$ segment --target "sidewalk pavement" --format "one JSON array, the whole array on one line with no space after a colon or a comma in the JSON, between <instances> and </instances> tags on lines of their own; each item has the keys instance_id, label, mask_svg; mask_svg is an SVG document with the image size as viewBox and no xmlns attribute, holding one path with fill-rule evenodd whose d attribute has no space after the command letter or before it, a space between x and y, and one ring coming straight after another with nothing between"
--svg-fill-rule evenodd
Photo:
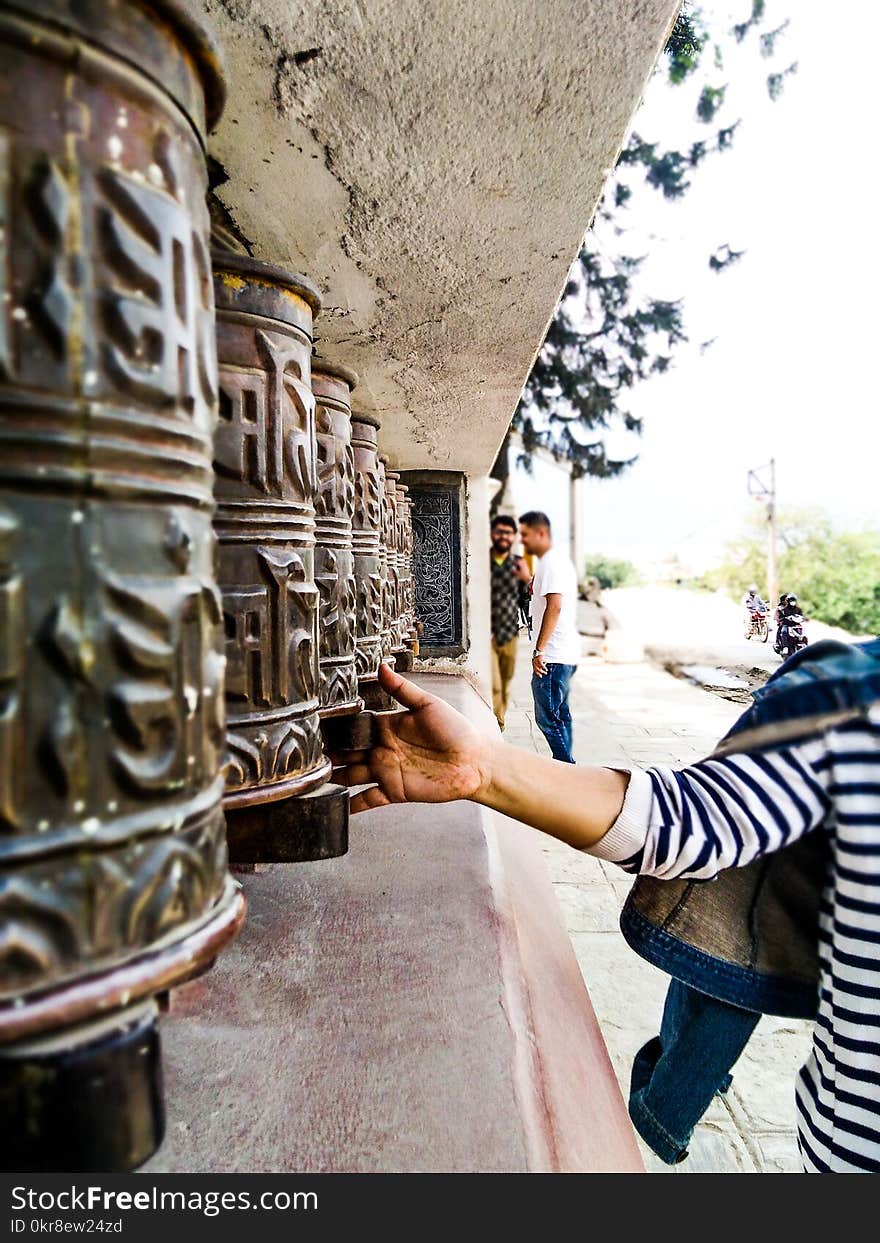
<instances>
[{"instance_id":1,"label":"sidewalk pavement","mask_svg":"<svg viewBox=\"0 0 880 1243\"><path fill-rule=\"evenodd\" d=\"M570 704L574 722L574 751L577 762L622 767L658 765L681 766L706 756L743 709L647 664L608 664L592 656L584 659L571 685ZM625 1098L633 1056L643 1043L658 1032L668 977L638 957L626 944L618 928L618 915L633 879L617 868L542 836L545 857L577 956ZM795 1073L808 1055L812 1024L764 1016L734 1071L733 1085L724 1097L717 1097L695 1133L688 1160L675 1167L666 1166L641 1144L647 1167L650 1172L793 1172L802 1169L797 1151L794 1094ZM549 756L549 750L534 721L530 684L530 643L521 641L505 732L506 741Z\"/></svg>"}]
</instances>

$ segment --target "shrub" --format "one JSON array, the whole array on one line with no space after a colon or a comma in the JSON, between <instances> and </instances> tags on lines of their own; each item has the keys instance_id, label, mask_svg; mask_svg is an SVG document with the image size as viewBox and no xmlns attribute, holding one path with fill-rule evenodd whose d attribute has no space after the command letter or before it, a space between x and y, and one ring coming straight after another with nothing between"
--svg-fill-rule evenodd
<instances>
[{"instance_id":1,"label":"shrub","mask_svg":"<svg viewBox=\"0 0 880 1243\"><path fill-rule=\"evenodd\" d=\"M621 559L615 559L599 555L594 555L586 559L584 577L596 577L603 589L608 589L630 585L638 581L638 573L635 566L629 561Z\"/></svg>"}]
</instances>

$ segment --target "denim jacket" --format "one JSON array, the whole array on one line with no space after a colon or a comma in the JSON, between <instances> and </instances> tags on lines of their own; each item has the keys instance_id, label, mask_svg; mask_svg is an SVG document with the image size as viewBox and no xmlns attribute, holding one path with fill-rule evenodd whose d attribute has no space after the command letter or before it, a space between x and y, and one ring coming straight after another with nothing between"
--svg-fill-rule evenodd
<instances>
[{"instance_id":1,"label":"denim jacket","mask_svg":"<svg viewBox=\"0 0 880 1243\"><path fill-rule=\"evenodd\" d=\"M641 956L673 977L667 997L660 1036L647 1043L635 1058L630 1098L630 1116L644 1140L669 1164L685 1157L690 1134L717 1091L727 1090L731 1067L748 1041L761 1013L801 1018L816 1016L818 978L818 912L829 856L827 836L814 832L783 850L757 859L744 868L730 868L711 881L637 879L621 915L621 929L629 945ZM721 742L713 755L772 749L864 714L880 697L880 638L856 646L829 640L814 644L791 657L753 696L754 701Z\"/></svg>"}]
</instances>

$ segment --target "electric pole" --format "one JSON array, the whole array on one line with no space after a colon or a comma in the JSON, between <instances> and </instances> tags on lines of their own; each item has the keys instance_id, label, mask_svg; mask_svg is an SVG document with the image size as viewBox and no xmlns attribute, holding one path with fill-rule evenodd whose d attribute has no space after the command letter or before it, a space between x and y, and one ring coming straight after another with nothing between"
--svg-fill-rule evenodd
<instances>
[{"instance_id":1,"label":"electric pole","mask_svg":"<svg viewBox=\"0 0 880 1243\"><path fill-rule=\"evenodd\" d=\"M767 579L768 602L774 609L778 598L776 476L775 459L771 458L767 465L748 472L748 488L749 494L759 499L766 498L768 528Z\"/></svg>"}]
</instances>

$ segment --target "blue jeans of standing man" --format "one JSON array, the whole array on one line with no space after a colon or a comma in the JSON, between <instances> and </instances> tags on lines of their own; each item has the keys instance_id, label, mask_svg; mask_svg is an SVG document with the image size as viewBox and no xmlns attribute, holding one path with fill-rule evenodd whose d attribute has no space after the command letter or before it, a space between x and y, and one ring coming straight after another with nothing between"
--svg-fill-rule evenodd
<instances>
[{"instance_id":1,"label":"blue jeans of standing man","mask_svg":"<svg viewBox=\"0 0 880 1243\"><path fill-rule=\"evenodd\" d=\"M577 666L549 662L546 675L539 677L533 671L532 680L532 690L537 724L549 745L554 759L573 764L575 762L571 752L572 744L572 719L568 704L568 698L570 682Z\"/></svg>"}]
</instances>

